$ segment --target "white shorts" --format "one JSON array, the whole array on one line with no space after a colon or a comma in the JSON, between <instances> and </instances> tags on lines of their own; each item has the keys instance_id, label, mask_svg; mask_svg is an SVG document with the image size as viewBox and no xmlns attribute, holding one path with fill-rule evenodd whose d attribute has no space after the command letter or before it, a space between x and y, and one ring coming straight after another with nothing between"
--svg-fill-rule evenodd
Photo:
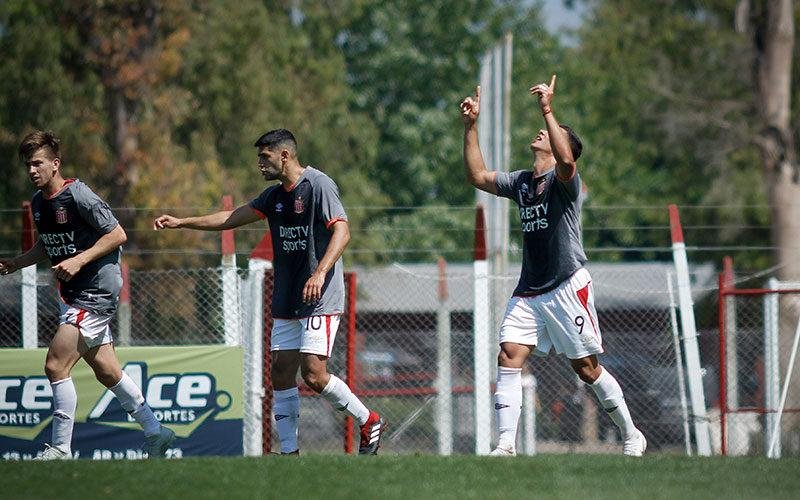
<instances>
[{"instance_id":1,"label":"white shorts","mask_svg":"<svg viewBox=\"0 0 800 500\"><path fill-rule=\"evenodd\" d=\"M553 346L557 353L564 353L570 359L577 359L603 352L601 335L594 303L594 296L590 273L583 267L562 283L555 289L542 295L527 297L514 296L510 300L500 329L499 343L508 342L536 346L536 355L546 355Z\"/></svg>"},{"instance_id":2,"label":"white shorts","mask_svg":"<svg viewBox=\"0 0 800 500\"><path fill-rule=\"evenodd\" d=\"M298 350L303 353L316 354L330 357L333 345L340 321L340 315L321 315L298 319L274 319L271 338L271 351Z\"/></svg>"},{"instance_id":3,"label":"white shorts","mask_svg":"<svg viewBox=\"0 0 800 500\"><path fill-rule=\"evenodd\" d=\"M101 315L76 307L61 303L60 308L61 314L59 324L71 324L77 327L87 347L91 349L97 346L114 342L113 341L110 327L110 323L114 315Z\"/></svg>"}]
</instances>

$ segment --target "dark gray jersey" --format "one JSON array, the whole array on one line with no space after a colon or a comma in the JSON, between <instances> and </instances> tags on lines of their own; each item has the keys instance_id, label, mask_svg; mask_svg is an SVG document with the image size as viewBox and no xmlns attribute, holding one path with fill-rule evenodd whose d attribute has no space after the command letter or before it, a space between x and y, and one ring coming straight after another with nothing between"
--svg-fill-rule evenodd
<instances>
[{"instance_id":1,"label":"dark gray jersey","mask_svg":"<svg viewBox=\"0 0 800 500\"><path fill-rule=\"evenodd\" d=\"M333 180L322 172L308 166L297 183L287 189L281 184L268 188L248 205L268 220L273 245L275 275L272 302L272 314L274 318L295 319L316 315L342 313L344 306L344 284L341 257L327 274L320 299L316 304L305 304L302 299L303 287L325 254L332 236L331 227L335 222L348 219L340 201L337 187Z\"/></svg>"},{"instance_id":2,"label":"dark gray jersey","mask_svg":"<svg viewBox=\"0 0 800 500\"><path fill-rule=\"evenodd\" d=\"M51 263L55 265L92 247L99 238L113 230L119 223L106 203L81 181L68 178L62 189L49 199L39 190L33 196L31 206L40 241L43 243ZM111 314L115 311L122 282L119 264L120 250L116 250L87 264L71 280L58 282L61 297L67 304L99 314Z\"/></svg>"},{"instance_id":3,"label":"dark gray jersey","mask_svg":"<svg viewBox=\"0 0 800 500\"><path fill-rule=\"evenodd\" d=\"M571 180L564 182L558 180L554 169L537 177L531 171L497 172L495 181L498 195L512 199L517 203L523 237L523 255L521 277L513 295L525 296L545 293L555 288L584 265L587 260L582 245L580 214L582 199L580 195L581 181L577 172Z\"/></svg>"}]
</instances>

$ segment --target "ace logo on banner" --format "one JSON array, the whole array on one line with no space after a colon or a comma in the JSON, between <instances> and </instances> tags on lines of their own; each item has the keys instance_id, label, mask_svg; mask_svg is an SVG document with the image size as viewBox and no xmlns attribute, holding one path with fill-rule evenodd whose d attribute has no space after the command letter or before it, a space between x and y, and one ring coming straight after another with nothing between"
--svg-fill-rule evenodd
<instances>
[{"instance_id":1,"label":"ace logo on banner","mask_svg":"<svg viewBox=\"0 0 800 500\"><path fill-rule=\"evenodd\" d=\"M123 365L123 369L141 388L146 401L160 422L173 430L179 438L167 455L171 457L194 455L237 455L242 453L242 350L236 347L150 347L146 348L119 348L117 352ZM42 370L46 350L2 349L0 353L0 459L33 459L50 440L52 413L52 390L46 377L33 373ZM124 410L111 392L100 385L86 364L78 363L72 373L78 395L73 442L74 456L99 459L116 458L141 458L142 432L139 426Z\"/></svg>"}]
</instances>

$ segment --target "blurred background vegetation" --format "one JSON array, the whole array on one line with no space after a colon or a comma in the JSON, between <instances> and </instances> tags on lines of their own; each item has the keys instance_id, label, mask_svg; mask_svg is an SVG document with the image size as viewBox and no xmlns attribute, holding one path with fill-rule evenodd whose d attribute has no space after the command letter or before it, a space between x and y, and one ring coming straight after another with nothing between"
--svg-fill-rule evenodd
<instances>
[{"instance_id":1,"label":"blurred background vegetation","mask_svg":"<svg viewBox=\"0 0 800 500\"><path fill-rule=\"evenodd\" d=\"M301 162L316 166L335 178L351 220L353 239L346 258L350 264L430 260L441 254L451 261L471 260L474 190L464 179L461 152L463 131L457 105L477 85L478 57L510 31L514 37L511 119L512 170L530 168L529 140L544 125L528 87L559 74L554 110L560 120L576 129L586 145L579 166L589 195L584 214L585 242L595 260L650 260L669 256L668 202L681 205L688 244L707 248L695 259L716 261L726 252L753 269L772 264L769 203L756 137L759 132L752 39L734 29L736 0L595 0L564 2L566 15L578 17L575 31L546 30L540 0L282 0L152 1L142 0L5 0L0 5L0 165L5 176L0 186L0 251L7 256L19 248L19 205L33 193L24 168L15 155L19 140L33 128L49 128L62 138L66 176L81 178L110 202L131 236L126 250L133 264L160 267L204 263L218 251L218 237L191 232L154 233L149 227L154 216L166 211L182 216L218 209L222 194L232 194L236 204L248 202L265 188L255 164L254 139L269 129L286 127L297 135ZM248 252L263 235L263 224L237 231L237 251ZM799 94L794 84L792 116L797 123Z\"/></svg>"}]
</instances>

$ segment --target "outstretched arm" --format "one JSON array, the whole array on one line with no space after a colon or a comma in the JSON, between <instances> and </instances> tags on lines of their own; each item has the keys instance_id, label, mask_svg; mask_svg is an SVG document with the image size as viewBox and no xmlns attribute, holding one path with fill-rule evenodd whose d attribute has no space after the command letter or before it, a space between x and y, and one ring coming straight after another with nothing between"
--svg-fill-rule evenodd
<instances>
[{"instance_id":1,"label":"outstretched arm","mask_svg":"<svg viewBox=\"0 0 800 500\"><path fill-rule=\"evenodd\" d=\"M165 229L173 229L184 228L209 231L217 231L231 229L263 219L250 205L243 205L232 211L221 211L201 216L182 218L177 218L173 216L165 214L158 217L154 220L153 228L156 230Z\"/></svg>"},{"instance_id":2,"label":"outstretched arm","mask_svg":"<svg viewBox=\"0 0 800 500\"><path fill-rule=\"evenodd\" d=\"M569 181L575 174L577 169L575 160L574 160L566 132L561 128L552 111L551 105L556 82L556 75L554 74L551 79L550 85L540 84L531 87L530 91L532 95L538 96L542 113L544 117L553 155L556 161L556 173L560 181Z\"/></svg>"},{"instance_id":3,"label":"outstretched arm","mask_svg":"<svg viewBox=\"0 0 800 500\"><path fill-rule=\"evenodd\" d=\"M465 98L460 105L461 112L465 127L463 157L468 181L477 188L496 195L495 177L496 173L488 170L483 159L478 140L477 118L480 110L480 86L477 86L475 95Z\"/></svg>"}]
</instances>

